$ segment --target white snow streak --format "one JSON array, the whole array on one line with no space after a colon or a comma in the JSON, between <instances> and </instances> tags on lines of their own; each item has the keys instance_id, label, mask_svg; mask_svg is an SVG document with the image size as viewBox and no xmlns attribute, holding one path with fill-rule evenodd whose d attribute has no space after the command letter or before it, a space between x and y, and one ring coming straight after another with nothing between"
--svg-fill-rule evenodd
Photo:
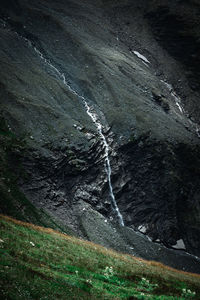
<instances>
[{"instance_id":1,"label":"white snow streak","mask_svg":"<svg viewBox=\"0 0 200 300\"><path fill-rule=\"evenodd\" d=\"M144 61L144 62L149 63L150 63L148 59L137 51L133 51L133 52L136 56Z\"/></svg>"}]
</instances>

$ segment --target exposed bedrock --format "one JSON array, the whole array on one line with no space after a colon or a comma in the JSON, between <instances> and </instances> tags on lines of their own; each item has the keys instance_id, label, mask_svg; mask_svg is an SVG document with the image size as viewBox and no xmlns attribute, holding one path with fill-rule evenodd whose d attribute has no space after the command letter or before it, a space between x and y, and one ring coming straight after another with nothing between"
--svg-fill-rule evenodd
<instances>
[{"instance_id":1,"label":"exposed bedrock","mask_svg":"<svg viewBox=\"0 0 200 300\"><path fill-rule=\"evenodd\" d=\"M39 1L17 0L19 1L4 1L0 9L0 111L1 167L0 184L2 191L1 213L16 215L15 210L8 210L7 200L15 195L12 183L17 184L28 200L39 210L43 210L79 236L118 250L150 259L154 259L185 270L200 272L198 259L183 252L186 251L200 257L200 162L199 85L199 64L198 57L199 37L198 24L199 4L194 1L152 1L152 5L147 1L83 1L74 0ZM105 143L98 129L100 123L102 127L102 133L109 146L109 160L111 167L111 181L116 202L125 224L122 228L118 225L118 217L116 209L111 198L106 163ZM21 203L17 196L12 205L25 214L25 202ZM88 113L87 106L95 117ZM10 174L15 174L11 181ZM165 247L179 249L174 250Z\"/></svg>"}]
</instances>

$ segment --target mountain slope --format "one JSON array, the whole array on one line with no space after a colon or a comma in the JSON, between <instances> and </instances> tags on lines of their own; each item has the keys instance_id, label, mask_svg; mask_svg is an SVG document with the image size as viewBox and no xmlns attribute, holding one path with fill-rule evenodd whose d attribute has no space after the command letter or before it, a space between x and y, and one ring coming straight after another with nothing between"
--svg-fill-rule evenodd
<instances>
[{"instance_id":1,"label":"mountain slope","mask_svg":"<svg viewBox=\"0 0 200 300\"><path fill-rule=\"evenodd\" d=\"M154 262L149 262L126 255L114 252L95 244L86 242L57 232L51 229L47 229L18 221L10 218L1 216L0 223L1 241L0 239L1 254L0 291L2 299L96 299L147 299L190 299L199 299L199 275L181 272L175 270Z\"/></svg>"},{"instance_id":2,"label":"mountain slope","mask_svg":"<svg viewBox=\"0 0 200 300\"><path fill-rule=\"evenodd\" d=\"M153 258L169 265L190 271L199 272L198 259L185 253L182 249L194 255L200 256L200 196L200 167L198 87L194 78L198 72L198 62L195 67L194 53L187 50L183 56L177 59L184 34L191 37L198 44L198 32L191 30L191 22L195 23L198 13L198 3L195 7L192 0L185 6L177 1L161 1L160 5L156 0L150 7L147 1L81 1L76 0L38 1L31 2L26 0L12 1L4 1L0 9L1 22L0 31L0 51L1 147L1 212L15 217L20 213L21 219L49 226L48 217L33 217L26 207L31 203L41 215L41 210L53 220L55 228L75 233L81 237L100 243L105 246L149 259ZM109 146L109 158L112 170L111 181L117 205L125 223L125 228L117 225L116 210L112 202L105 158L105 145L98 129L98 124L102 125L102 131ZM177 33L173 36L167 22L169 17ZM177 43L177 49L173 40L184 31ZM193 57L191 69L187 67L190 57ZM180 254L166 248L180 249ZM167 36L167 47L164 41L165 32ZM91 113L96 117L96 124L91 117ZM165 256L160 255L160 249L164 250ZM8 200L12 202L9 209Z\"/></svg>"}]
</instances>

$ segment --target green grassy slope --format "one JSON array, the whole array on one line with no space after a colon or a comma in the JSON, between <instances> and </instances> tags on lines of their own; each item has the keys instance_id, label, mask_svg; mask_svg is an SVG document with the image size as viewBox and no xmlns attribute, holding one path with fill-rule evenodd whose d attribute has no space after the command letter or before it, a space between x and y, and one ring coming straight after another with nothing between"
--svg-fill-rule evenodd
<instances>
[{"instance_id":1,"label":"green grassy slope","mask_svg":"<svg viewBox=\"0 0 200 300\"><path fill-rule=\"evenodd\" d=\"M114 252L95 244L62 234L52 230L21 222L1 215L0 220L0 298L5 299L118 299L200 299L200 276L178 271L154 262L147 262L140 259Z\"/></svg>"}]
</instances>

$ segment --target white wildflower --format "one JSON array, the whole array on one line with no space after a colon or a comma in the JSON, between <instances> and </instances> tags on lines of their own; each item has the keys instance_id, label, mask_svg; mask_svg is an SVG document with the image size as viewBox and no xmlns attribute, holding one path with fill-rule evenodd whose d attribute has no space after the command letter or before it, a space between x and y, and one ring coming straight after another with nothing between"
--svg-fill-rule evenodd
<instances>
[{"instance_id":1,"label":"white wildflower","mask_svg":"<svg viewBox=\"0 0 200 300\"><path fill-rule=\"evenodd\" d=\"M113 276L113 267L111 266L112 267L107 266L104 271L104 276L108 277Z\"/></svg>"},{"instance_id":2,"label":"white wildflower","mask_svg":"<svg viewBox=\"0 0 200 300\"><path fill-rule=\"evenodd\" d=\"M91 284L93 282L89 279L87 279L86 282Z\"/></svg>"},{"instance_id":3,"label":"white wildflower","mask_svg":"<svg viewBox=\"0 0 200 300\"><path fill-rule=\"evenodd\" d=\"M143 276L142 281L146 281L146 277L145 279Z\"/></svg>"}]
</instances>

